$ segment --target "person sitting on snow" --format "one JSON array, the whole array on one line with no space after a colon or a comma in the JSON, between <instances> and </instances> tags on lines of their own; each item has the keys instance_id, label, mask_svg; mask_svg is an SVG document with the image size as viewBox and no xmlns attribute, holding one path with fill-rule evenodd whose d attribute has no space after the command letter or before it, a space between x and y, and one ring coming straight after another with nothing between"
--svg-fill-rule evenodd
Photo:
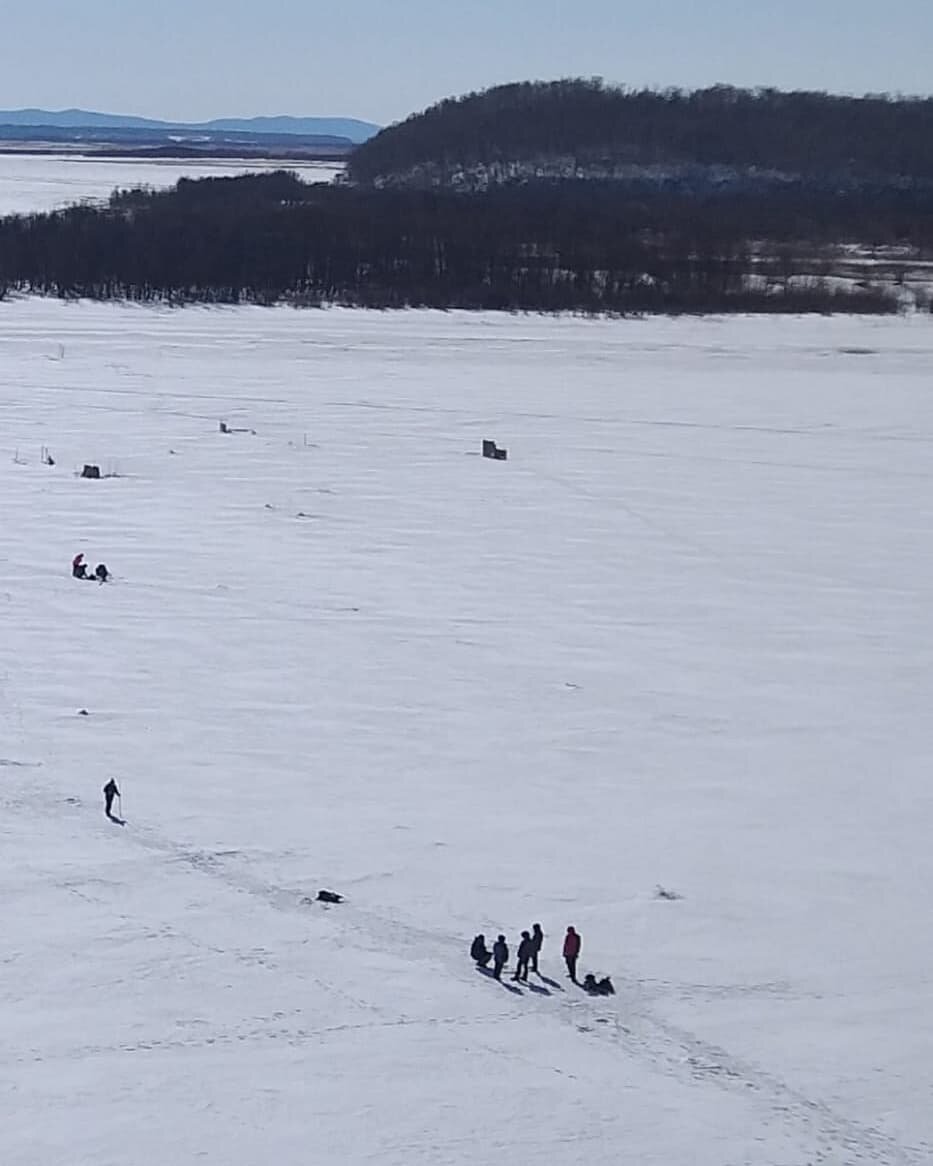
<instances>
[{"instance_id":1,"label":"person sitting on snow","mask_svg":"<svg viewBox=\"0 0 933 1166\"><path fill-rule=\"evenodd\" d=\"M84 557L83 553L79 553L74 558L72 562L72 574L75 579L87 579L87 567L84 561Z\"/></svg>"},{"instance_id":2,"label":"person sitting on snow","mask_svg":"<svg viewBox=\"0 0 933 1166\"><path fill-rule=\"evenodd\" d=\"M107 582L110 576L108 569L103 563L97 565L94 573L97 580L101 583Z\"/></svg>"},{"instance_id":3,"label":"person sitting on snow","mask_svg":"<svg viewBox=\"0 0 933 1166\"><path fill-rule=\"evenodd\" d=\"M592 995L608 996L615 994L615 990L608 975L597 981L593 973L588 973L585 977L582 985L585 991Z\"/></svg>"},{"instance_id":4,"label":"person sitting on snow","mask_svg":"<svg viewBox=\"0 0 933 1166\"><path fill-rule=\"evenodd\" d=\"M470 956L475 961L478 966L483 968L487 967L492 957L492 952L487 949L484 935L481 933L476 936L473 941L470 950Z\"/></svg>"}]
</instances>

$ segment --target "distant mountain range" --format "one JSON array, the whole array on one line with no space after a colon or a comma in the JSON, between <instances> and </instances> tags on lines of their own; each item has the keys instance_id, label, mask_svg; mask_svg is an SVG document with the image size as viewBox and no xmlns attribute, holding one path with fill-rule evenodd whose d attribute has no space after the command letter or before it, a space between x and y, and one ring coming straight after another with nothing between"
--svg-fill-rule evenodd
<instances>
[{"instance_id":1,"label":"distant mountain range","mask_svg":"<svg viewBox=\"0 0 933 1166\"><path fill-rule=\"evenodd\" d=\"M357 145L377 134L381 127L358 119L278 116L265 116L250 118L226 118L197 123L176 122L74 109L55 111L39 109L19 109L15 110L0 110L0 126L41 127L72 129L163 131L178 131L184 133L247 133L253 135L292 135L306 137L343 138Z\"/></svg>"}]
</instances>

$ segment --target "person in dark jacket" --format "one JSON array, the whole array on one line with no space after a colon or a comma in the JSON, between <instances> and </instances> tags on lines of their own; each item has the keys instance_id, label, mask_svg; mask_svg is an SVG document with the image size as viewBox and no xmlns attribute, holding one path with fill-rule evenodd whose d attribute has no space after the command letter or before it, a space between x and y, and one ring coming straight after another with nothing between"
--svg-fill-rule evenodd
<instances>
[{"instance_id":1,"label":"person in dark jacket","mask_svg":"<svg viewBox=\"0 0 933 1166\"><path fill-rule=\"evenodd\" d=\"M101 583L107 582L109 578L109 571L105 564L101 563L97 565L94 573L97 580Z\"/></svg>"},{"instance_id":2,"label":"person in dark jacket","mask_svg":"<svg viewBox=\"0 0 933 1166\"><path fill-rule=\"evenodd\" d=\"M569 978L576 984L577 964L582 944L581 938L571 925L567 930L563 947L563 955L567 966Z\"/></svg>"},{"instance_id":3,"label":"person in dark jacket","mask_svg":"<svg viewBox=\"0 0 933 1166\"><path fill-rule=\"evenodd\" d=\"M527 982L529 971L529 963L534 953L532 937L528 931L521 932L522 938L517 950L517 964L515 973L512 978L513 980Z\"/></svg>"},{"instance_id":4,"label":"person in dark jacket","mask_svg":"<svg viewBox=\"0 0 933 1166\"><path fill-rule=\"evenodd\" d=\"M509 950L506 941L505 936L500 934L496 942L493 946L492 952L494 965L493 974L494 978L501 980L501 974L503 969L508 962L509 958Z\"/></svg>"},{"instance_id":5,"label":"person in dark jacket","mask_svg":"<svg viewBox=\"0 0 933 1166\"><path fill-rule=\"evenodd\" d=\"M484 934L480 933L473 940L470 950L470 955L479 967L486 968L492 958L492 954L486 947Z\"/></svg>"},{"instance_id":6,"label":"person in dark jacket","mask_svg":"<svg viewBox=\"0 0 933 1166\"><path fill-rule=\"evenodd\" d=\"M544 935L540 923L533 924L531 939L532 943L531 970L536 974L540 974L538 964L539 956L543 943Z\"/></svg>"},{"instance_id":7,"label":"person in dark jacket","mask_svg":"<svg viewBox=\"0 0 933 1166\"><path fill-rule=\"evenodd\" d=\"M79 553L73 558L72 565L72 574L74 578L83 580L88 578L87 573L87 567L84 561L84 557L83 553Z\"/></svg>"},{"instance_id":8,"label":"person in dark jacket","mask_svg":"<svg viewBox=\"0 0 933 1166\"><path fill-rule=\"evenodd\" d=\"M121 796L119 790L114 779L111 778L103 788L103 792L105 800L105 816L112 821L120 821L112 813L113 798Z\"/></svg>"}]
</instances>

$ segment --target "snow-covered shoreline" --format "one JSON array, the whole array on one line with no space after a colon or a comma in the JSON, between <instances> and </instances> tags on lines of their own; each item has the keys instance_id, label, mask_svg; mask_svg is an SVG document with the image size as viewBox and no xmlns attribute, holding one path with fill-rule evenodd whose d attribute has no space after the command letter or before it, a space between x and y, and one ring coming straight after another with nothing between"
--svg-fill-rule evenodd
<instances>
[{"instance_id":1,"label":"snow-covered shoreline","mask_svg":"<svg viewBox=\"0 0 933 1166\"><path fill-rule=\"evenodd\" d=\"M280 161L253 158L235 159L195 159L177 160L100 158L70 155L61 151L38 154L0 154L0 216L48 211L82 201L105 202L113 190L148 186L156 189L173 186L180 178L231 177L244 173L283 170L295 171L306 181L330 182L343 168L342 164L300 162L293 159Z\"/></svg>"}]
</instances>

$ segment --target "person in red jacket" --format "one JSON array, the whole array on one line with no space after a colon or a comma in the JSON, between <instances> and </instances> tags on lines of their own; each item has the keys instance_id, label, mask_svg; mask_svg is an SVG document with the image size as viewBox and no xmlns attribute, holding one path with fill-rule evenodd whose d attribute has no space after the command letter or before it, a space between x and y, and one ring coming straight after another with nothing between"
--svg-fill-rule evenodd
<instances>
[{"instance_id":1,"label":"person in red jacket","mask_svg":"<svg viewBox=\"0 0 933 1166\"><path fill-rule=\"evenodd\" d=\"M72 574L74 578L81 579L87 579L86 572L87 568L84 562L84 553L78 553L74 558L72 562Z\"/></svg>"},{"instance_id":2,"label":"person in red jacket","mask_svg":"<svg viewBox=\"0 0 933 1166\"><path fill-rule=\"evenodd\" d=\"M576 984L577 963L581 947L581 938L571 925L567 930L563 947L563 954L568 970L569 978Z\"/></svg>"}]
</instances>

